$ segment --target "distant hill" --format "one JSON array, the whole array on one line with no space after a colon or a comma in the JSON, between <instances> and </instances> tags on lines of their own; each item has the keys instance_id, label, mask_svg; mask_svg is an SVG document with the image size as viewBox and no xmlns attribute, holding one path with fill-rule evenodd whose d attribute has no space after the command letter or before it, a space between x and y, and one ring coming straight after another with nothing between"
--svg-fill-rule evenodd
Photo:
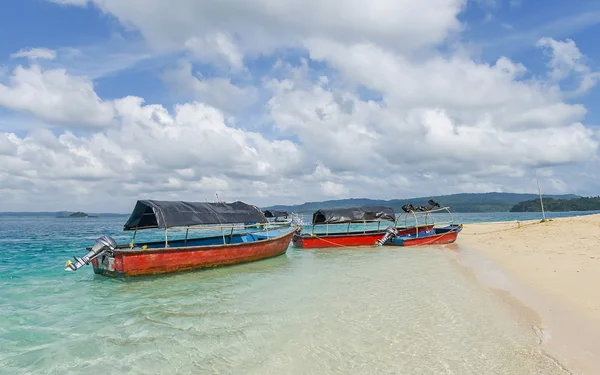
<instances>
[{"instance_id":1,"label":"distant hill","mask_svg":"<svg viewBox=\"0 0 600 375\"><path fill-rule=\"evenodd\" d=\"M401 212L401 207L408 202L414 205L425 205L430 198L438 202L443 206L450 206L452 212L509 212L513 206L520 202L534 199L539 197L535 194L523 194L490 192L492 193L466 193L438 196L429 196L414 198L386 200L382 200L362 198L355 198L335 200L330 200L319 202L308 202L298 205L277 205L263 208L268 209L284 210L290 212L311 213L321 208L331 208L347 206L374 205L380 205L391 206L397 212ZM577 195L568 194L564 195L543 195L544 200L551 198L568 200L581 197Z\"/></svg>"},{"instance_id":2,"label":"distant hill","mask_svg":"<svg viewBox=\"0 0 600 375\"><path fill-rule=\"evenodd\" d=\"M559 211L563 212L568 211L593 211L600 210L600 196L598 197L582 197L574 199L563 199L543 198L544 211ZM517 203L511 208L510 212L541 212L541 207L539 199L533 199Z\"/></svg>"},{"instance_id":3,"label":"distant hill","mask_svg":"<svg viewBox=\"0 0 600 375\"><path fill-rule=\"evenodd\" d=\"M374 205L384 205L393 207L397 212L401 212L401 207L408 202L414 205L426 205L428 200L432 199L438 202L443 206L450 206L453 212L508 212L517 204L524 201L539 199L537 194L524 194L491 192L489 193L466 193L438 196L428 196L413 198L385 200L362 198L354 198L324 201L320 202L308 202L297 205L276 205L262 208L267 209L284 210L290 212L311 213L320 208L329 208L347 206ZM67 216L73 213L69 211L60 211L56 212L0 212L0 216L29 216L48 217ZM552 198L556 199L569 200L582 197L566 193L565 195L543 195L544 200ZM89 213L89 215L101 217L116 217L130 215L117 213Z\"/></svg>"}]
</instances>

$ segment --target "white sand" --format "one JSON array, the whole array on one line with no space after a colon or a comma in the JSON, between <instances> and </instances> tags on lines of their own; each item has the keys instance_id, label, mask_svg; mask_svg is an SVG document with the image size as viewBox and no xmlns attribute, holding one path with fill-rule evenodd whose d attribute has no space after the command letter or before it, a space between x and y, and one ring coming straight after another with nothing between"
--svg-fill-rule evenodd
<instances>
[{"instance_id":1,"label":"white sand","mask_svg":"<svg viewBox=\"0 0 600 375\"><path fill-rule=\"evenodd\" d=\"M576 369L583 370L585 374L600 374L600 214L567 218L553 219L545 224L538 221L470 224L465 226L457 241L459 248L476 252L491 260L523 287L513 286L510 292L520 299L527 298L522 303L537 310L547 327L550 336L547 340L552 348L557 350L562 358ZM532 290L536 295L525 293Z\"/></svg>"}]
</instances>

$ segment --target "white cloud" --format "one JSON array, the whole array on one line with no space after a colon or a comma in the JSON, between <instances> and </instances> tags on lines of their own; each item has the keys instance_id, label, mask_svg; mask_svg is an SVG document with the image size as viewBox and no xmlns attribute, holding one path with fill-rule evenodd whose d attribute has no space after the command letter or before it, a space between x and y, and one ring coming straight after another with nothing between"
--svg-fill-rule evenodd
<instances>
[{"instance_id":1,"label":"white cloud","mask_svg":"<svg viewBox=\"0 0 600 375\"><path fill-rule=\"evenodd\" d=\"M161 56L149 54L142 46L138 46L133 43L119 41L118 38L114 38L107 42L84 46L76 48L72 47L68 47L60 48L58 52L59 57L56 63L57 66L67 66L68 70L71 75L85 76L92 80L106 77L128 71L136 67L148 70L152 65L152 58L159 60ZM146 64L142 64L145 60Z\"/></svg>"},{"instance_id":2,"label":"white cloud","mask_svg":"<svg viewBox=\"0 0 600 375\"><path fill-rule=\"evenodd\" d=\"M334 89L322 83L309 85L294 72L297 78L269 82L268 87L274 91L269 104L270 113L276 125L283 131L297 135L303 147L337 175L353 171L357 174L378 177L397 173L412 178L415 182L398 181L399 192L409 190L414 183L423 184L431 190L431 181L425 181L425 175L443 183L454 191L463 191L463 187L507 189L536 167L577 163L588 160L596 154L599 145L592 131L580 123L587 111L582 105L564 103L560 92L554 86L533 80L519 80L527 71L523 65L501 58L493 65L479 64L464 56L456 55L450 58L438 56L425 60L415 59L366 43L349 46L320 39L306 43L312 58L326 62L340 72L350 86L345 89ZM352 91L356 86L364 86L381 94L383 102L361 101ZM332 177L322 176L327 181Z\"/></svg>"},{"instance_id":3,"label":"white cloud","mask_svg":"<svg viewBox=\"0 0 600 375\"><path fill-rule=\"evenodd\" d=\"M183 60L177 68L166 71L163 75L163 80L175 90L179 92L190 93L199 101L209 104L230 113L235 113L242 109L252 106L258 101L258 91L254 86L244 87L240 87L231 83L231 79L227 78L213 78L205 79L194 76L191 63Z\"/></svg>"},{"instance_id":4,"label":"white cloud","mask_svg":"<svg viewBox=\"0 0 600 375\"><path fill-rule=\"evenodd\" d=\"M336 183L331 181L321 182L321 187L324 195L326 196L333 197L343 197L348 191L343 184Z\"/></svg>"},{"instance_id":5,"label":"white cloud","mask_svg":"<svg viewBox=\"0 0 600 375\"><path fill-rule=\"evenodd\" d=\"M196 58L200 60L220 64L224 64L230 67L234 70L242 70L244 66L243 55L230 36L223 33L213 33L201 38L193 37L185 41L184 45L192 54Z\"/></svg>"},{"instance_id":6,"label":"white cloud","mask_svg":"<svg viewBox=\"0 0 600 375\"><path fill-rule=\"evenodd\" d=\"M55 51L50 49L44 48L28 48L26 49L22 49L15 53L11 54L11 58L27 58L33 60L42 59L55 60L57 55Z\"/></svg>"},{"instance_id":7,"label":"white cloud","mask_svg":"<svg viewBox=\"0 0 600 375\"><path fill-rule=\"evenodd\" d=\"M549 55L552 57L548 64L552 70L549 73L552 79L558 82L570 77L574 76L580 81L575 93L580 94L589 91L600 79L600 72L594 72L584 61L585 57L580 51L573 40L567 39L564 41L558 41L547 37L539 40L536 46L549 50Z\"/></svg>"},{"instance_id":8,"label":"white cloud","mask_svg":"<svg viewBox=\"0 0 600 375\"><path fill-rule=\"evenodd\" d=\"M439 175L474 174L496 166L516 170L544 165L555 165L586 160L594 155L598 146L591 131L576 121L582 114L578 105L571 108L565 104L544 103L544 97L537 98L541 109L530 112L512 112L511 108L519 109L522 104L520 97L488 98L492 102L475 105L452 101L443 107L433 100L429 107L424 102L407 108L400 100L382 104L362 101L348 94L332 92L316 86L310 90L285 89L275 93L270 102L271 114L277 126L298 136L304 149L337 173L353 171L378 175L393 172L411 174L423 168ZM492 111L493 105L499 105L502 110ZM390 84L402 80L390 80Z\"/></svg>"},{"instance_id":9,"label":"white cloud","mask_svg":"<svg viewBox=\"0 0 600 375\"><path fill-rule=\"evenodd\" d=\"M87 5L89 0L45 0L47 1L61 5L66 5L83 6Z\"/></svg>"},{"instance_id":10,"label":"white cloud","mask_svg":"<svg viewBox=\"0 0 600 375\"><path fill-rule=\"evenodd\" d=\"M477 61L456 41L442 53L436 48L463 27L457 19L465 0L335 1L327 3L261 0L252 3L236 0L218 2L138 0L90 0L99 8L141 34L152 48L184 53L186 59L174 69L155 71L171 87L195 99L169 107L159 104L145 104L142 98L132 96L110 101L98 97L91 80L59 70L43 70L37 66L16 68L7 86L0 86L0 104L14 111L28 112L45 121L62 124L67 129L58 134L43 130L0 133L0 205L15 207L42 204L58 209L84 208L93 201L97 209L128 211L134 198L210 200L216 190L226 200L245 199L258 204L287 203L344 196L393 198L457 192L510 191L535 191L533 168L549 170L547 192L569 191L583 193L597 189L598 134L583 123L588 110L583 105L565 101L564 80L577 77L577 91L583 93L595 83L594 73L574 43L544 39L539 45L551 51L550 76L540 76L521 63L501 56L489 63ZM260 128L264 133L251 132L248 117L230 117L241 108L268 123ZM192 69L199 61L215 68L210 74ZM82 135L68 129L84 123L91 132ZM264 64L271 59L280 59L271 70ZM262 82L260 87L247 86L252 82Z\"/></svg>"},{"instance_id":11,"label":"white cloud","mask_svg":"<svg viewBox=\"0 0 600 375\"><path fill-rule=\"evenodd\" d=\"M509 2L509 6L512 8L517 8L521 6L523 2L523 0L510 0Z\"/></svg>"},{"instance_id":12,"label":"white cloud","mask_svg":"<svg viewBox=\"0 0 600 375\"><path fill-rule=\"evenodd\" d=\"M231 194L256 194L249 186L254 182L278 182L303 170L304 157L302 151L289 141L269 141L259 134L226 126L224 117L218 110L200 103L190 103L176 106L173 115L160 105L143 105L142 98L128 97L115 102L119 120L118 127L86 136L77 136L68 131L57 136L46 130L33 132L24 137L9 133L0 133L0 179L14 179L11 186L3 185L3 189L12 191L11 197L28 195L32 192L23 189L24 185L34 186L42 195L56 198L43 204L50 206L59 204L70 205L83 202L93 196L96 202L118 199L121 205L136 196L147 195L169 197L173 194L186 196L191 199L213 195L215 190L224 190ZM14 204L1 198L3 207Z\"/></svg>"},{"instance_id":13,"label":"white cloud","mask_svg":"<svg viewBox=\"0 0 600 375\"><path fill-rule=\"evenodd\" d=\"M372 40L400 49L411 49L434 45L442 41L448 34L459 30L460 24L456 17L465 4L467 0L435 0L425 1L403 0L353 0L349 1L335 0L324 2L316 0L262 0L251 2L236 0L213 2L186 0L167 2L160 0L89 0L105 12L114 15L124 24L139 29L146 39L157 48L181 48L193 37L204 41L210 36L226 31L227 35L238 35L240 48L244 51L261 52L270 51L276 47L286 47L307 37L324 35L349 41Z\"/></svg>"},{"instance_id":14,"label":"white cloud","mask_svg":"<svg viewBox=\"0 0 600 375\"><path fill-rule=\"evenodd\" d=\"M9 85L0 84L0 106L13 110L27 112L42 120L52 124L68 125L73 127L88 128L94 128L112 125L114 114L114 109L112 103L101 100L96 93L92 82L85 77L71 76L63 69L43 70L39 65L33 65L29 67L17 66L9 80Z\"/></svg>"}]
</instances>

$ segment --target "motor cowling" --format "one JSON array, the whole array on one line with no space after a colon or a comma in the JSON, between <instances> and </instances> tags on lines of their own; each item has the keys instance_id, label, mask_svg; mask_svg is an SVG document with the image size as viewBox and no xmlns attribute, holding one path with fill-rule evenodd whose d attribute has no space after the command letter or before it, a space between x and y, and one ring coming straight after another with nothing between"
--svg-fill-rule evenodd
<instances>
[{"instance_id":1,"label":"motor cowling","mask_svg":"<svg viewBox=\"0 0 600 375\"><path fill-rule=\"evenodd\" d=\"M385 242L389 241L393 241L397 236L398 232L396 228L391 226L388 226L384 235L382 238L376 241L376 246L382 246Z\"/></svg>"},{"instance_id":2,"label":"motor cowling","mask_svg":"<svg viewBox=\"0 0 600 375\"><path fill-rule=\"evenodd\" d=\"M94 259L103 254L108 253L112 253L117 247L117 242L111 237L106 235L96 239L96 240L94 245L90 251L84 256L80 258L74 256L75 263L68 261L65 267L65 271L75 271L85 265L87 265Z\"/></svg>"}]
</instances>

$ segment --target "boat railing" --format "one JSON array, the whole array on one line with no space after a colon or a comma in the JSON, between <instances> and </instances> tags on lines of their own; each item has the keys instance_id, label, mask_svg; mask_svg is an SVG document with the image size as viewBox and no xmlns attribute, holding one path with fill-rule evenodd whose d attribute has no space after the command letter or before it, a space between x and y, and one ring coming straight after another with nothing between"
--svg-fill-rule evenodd
<instances>
[{"instance_id":1,"label":"boat railing","mask_svg":"<svg viewBox=\"0 0 600 375\"><path fill-rule=\"evenodd\" d=\"M347 221L342 221L334 223L331 223L331 225L336 225L347 224L347 229L346 234L350 233L350 224L363 224L363 235L367 230L367 223L373 223L377 222L378 224L377 231L380 231L381 223L382 221L392 223L394 222L387 220L349 220ZM312 224L312 234L315 235L315 227L318 225L325 225L326 231L325 235L329 235L329 227L330 223L323 224ZM339 234L344 232L334 232L331 234Z\"/></svg>"},{"instance_id":2,"label":"boat railing","mask_svg":"<svg viewBox=\"0 0 600 375\"><path fill-rule=\"evenodd\" d=\"M169 247L169 232L180 231L185 231L184 246L187 245L188 238L190 231L213 231L216 235L219 231L223 239L223 244L227 244L226 238L229 237L230 241L234 234L258 232L266 231L266 237L270 239L269 230L275 230L292 225L288 222L266 222L264 223L214 224L184 226L180 227L170 227L164 228L165 247ZM132 249L135 245L135 241L138 230L156 228L154 227L139 227L134 228L129 248Z\"/></svg>"},{"instance_id":3,"label":"boat railing","mask_svg":"<svg viewBox=\"0 0 600 375\"><path fill-rule=\"evenodd\" d=\"M419 237L419 232L418 228L427 226L432 225L436 226L445 225L454 225L454 218L450 210L450 206L445 206L447 207L443 207L422 211L412 210L403 214L399 215L396 220L395 225L397 228L397 224L400 218L404 218L405 227L410 227L408 221L411 216L414 220L415 234L416 237ZM450 215L450 220L444 221L435 221L432 214L446 212ZM423 217L420 223L419 221L419 217Z\"/></svg>"}]
</instances>

